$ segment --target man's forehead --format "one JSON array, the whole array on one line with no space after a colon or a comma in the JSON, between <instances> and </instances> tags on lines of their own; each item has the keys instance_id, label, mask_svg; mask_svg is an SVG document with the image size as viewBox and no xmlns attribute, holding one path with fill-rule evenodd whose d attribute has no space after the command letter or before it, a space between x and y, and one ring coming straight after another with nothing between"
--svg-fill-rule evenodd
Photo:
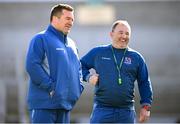
<instances>
[{"instance_id":1,"label":"man's forehead","mask_svg":"<svg viewBox=\"0 0 180 124\"><path fill-rule=\"evenodd\" d=\"M74 15L72 11L70 11L64 10L63 12L62 10L62 15L69 16L69 17L73 17Z\"/></svg>"},{"instance_id":2,"label":"man's forehead","mask_svg":"<svg viewBox=\"0 0 180 124\"><path fill-rule=\"evenodd\" d=\"M115 29L115 30L126 29L129 31L128 27L126 25L122 24L118 24Z\"/></svg>"},{"instance_id":3,"label":"man's forehead","mask_svg":"<svg viewBox=\"0 0 180 124\"><path fill-rule=\"evenodd\" d=\"M64 9L63 8L62 13L72 13L72 15L74 11L71 11Z\"/></svg>"}]
</instances>

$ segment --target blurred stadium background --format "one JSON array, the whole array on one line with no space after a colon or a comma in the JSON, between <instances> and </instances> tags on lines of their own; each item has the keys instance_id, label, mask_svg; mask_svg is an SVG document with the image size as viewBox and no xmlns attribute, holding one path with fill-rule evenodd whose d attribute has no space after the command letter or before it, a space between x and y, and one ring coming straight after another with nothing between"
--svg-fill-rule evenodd
<instances>
[{"instance_id":1,"label":"blurred stadium background","mask_svg":"<svg viewBox=\"0 0 180 124\"><path fill-rule=\"evenodd\" d=\"M180 49L180 0L58 0L0 0L0 122L29 122L28 118L26 100L26 96L28 84L28 78L24 68L26 52L31 38L38 32L46 28L49 23L50 10L52 6L58 3L67 3L71 5L75 8L75 24L69 36L76 41L79 51L80 58L92 48L98 45L110 43L109 32L111 28L111 24L118 19L127 19L132 28L132 34L130 42L130 46L143 54L147 62L149 69L154 92L154 101L152 107L150 123L175 123L180 121ZM85 89L82 95L71 114L72 122L82 123L89 122L89 117L91 112L93 99L93 86L85 83ZM137 116L139 112L139 94L136 86L136 102Z\"/></svg>"}]
</instances>

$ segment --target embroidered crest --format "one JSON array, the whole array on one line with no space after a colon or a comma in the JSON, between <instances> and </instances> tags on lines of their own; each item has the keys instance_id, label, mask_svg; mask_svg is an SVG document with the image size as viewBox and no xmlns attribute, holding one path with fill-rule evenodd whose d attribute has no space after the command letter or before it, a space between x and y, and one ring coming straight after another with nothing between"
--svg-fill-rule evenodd
<instances>
[{"instance_id":1,"label":"embroidered crest","mask_svg":"<svg viewBox=\"0 0 180 124\"><path fill-rule=\"evenodd\" d=\"M125 57L124 63L127 64L131 64L132 62L131 58L129 57Z\"/></svg>"}]
</instances>

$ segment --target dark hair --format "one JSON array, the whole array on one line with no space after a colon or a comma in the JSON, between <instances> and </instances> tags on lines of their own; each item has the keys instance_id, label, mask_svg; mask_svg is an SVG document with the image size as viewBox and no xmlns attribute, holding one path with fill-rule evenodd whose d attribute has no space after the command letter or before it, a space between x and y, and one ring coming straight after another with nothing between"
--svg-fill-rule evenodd
<instances>
[{"instance_id":1,"label":"dark hair","mask_svg":"<svg viewBox=\"0 0 180 124\"><path fill-rule=\"evenodd\" d=\"M116 27L119 23L120 22L115 22L112 26L112 33Z\"/></svg>"},{"instance_id":2,"label":"dark hair","mask_svg":"<svg viewBox=\"0 0 180 124\"><path fill-rule=\"evenodd\" d=\"M59 16L57 15L62 14L62 12L64 9L70 11L74 11L73 7L69 6L71 5L63 4L58 4L54 6L53 6L51 10L50 21L51 23L53 16Z\"/></svg>"}]
</instances>

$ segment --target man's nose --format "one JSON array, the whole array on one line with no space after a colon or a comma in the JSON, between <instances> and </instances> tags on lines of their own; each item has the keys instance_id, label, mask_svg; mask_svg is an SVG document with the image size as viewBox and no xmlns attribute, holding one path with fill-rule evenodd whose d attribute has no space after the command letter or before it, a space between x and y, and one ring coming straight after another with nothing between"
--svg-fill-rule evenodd
<instances>
[{"instance_id":1,"label":"man's nose","mask_svg":"<svg viewBox=\"0 0 180 124\"><path fill-rule=\"evenodd\" d=\"M126 38L126 34L122 34L122 37L125 38Z\"/></svg>"},{"instance_id":2,"label":"man's nose","mask_svg":"<svg viewBox=\"0 0 180 124\"><path fill-rule=\"evenodd\" d=\"M69 22L69 26L70 24L72 27L73 23L73 20L70 20Z\"/></svg>"}]
</instances>

